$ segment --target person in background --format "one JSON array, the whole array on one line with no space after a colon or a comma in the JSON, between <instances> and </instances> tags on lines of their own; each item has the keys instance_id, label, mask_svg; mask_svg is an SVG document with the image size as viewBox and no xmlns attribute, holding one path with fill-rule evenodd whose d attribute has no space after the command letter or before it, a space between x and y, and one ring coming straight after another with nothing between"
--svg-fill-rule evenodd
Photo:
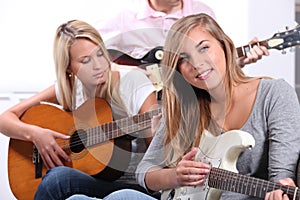
<instances>
[{"instance_id":1,"label":"person in background","mask_svg":"<svg viewBox=\"0 0 300 200\"><path fill-rule=\"evenodd\" d=\"M130 0L126 9L124 9L115 16L109 20L96 22L94 25L104 38L104 40L108 49L116 49L126 53L137 59L141 59L150 51L154 48L159 46L163 46L169 29L178 19L192 14L205 13L215 18L216 18L214 11L209 6L198 0ZM255 45L248 53L246 57L238 58L239 67L243 67L247 64L253 63L262 58L263 55L268 56L269 54L268 50L264 47ZM258 43L258 40L255 36L250 42L250 44Z\"/></svg>"},{"instance_id":2,"label":"person in background","mask_svg":"<svg viewBox=\"0 0 300 200\"><path fill-rule=\"evenodd\" d=\"M139 71L133 70L127 73L120 74L118 71L112 71L114 65L111 61L102 39L98 31L89 24L79 20L71 20L59 26L56 32L54 43L54 57L57 81L55 84L31 97L22 101L7 110L0 115L0 132L11 138L32 142L36 147L43 160L44 165L49 169L39 186L35 195L35 199L65 199L74 194L83 194L96 196L100 198L105 196L114 190L118 190L124 188L131 188L145 192L143 188L136 183L134 175L135 168L152 139L151 129L149 128L130 137L124 137L122 141L127 144L135 144L132 150L134 156L129 157L130 162L127 170L124 166L125 174L113 182L104 179L91 176L79 170L65 166L64 165L72 160L69 156L56 141L55 139L70 140L70 136L45 128L23 122L19 119L25 111L31 107L44 102L60 105L64 111L75 111L87 101L96 98L104 99L112 109L113 119L116 120L130 116L147 112L157 107L157 102L155 94L155 88L145 74ZM117 160L121 161L123 158L120 156Z\"/></svg>"},{"instance_id":3,"label":"person in background","mask_svg":"<svg viewBox=\"0 0 300 200\"><path fill-rule=\"evenodd\" d=\"M222 157L223 153L235 145L237 136L241 134L242 138L253 148L243 147L243 151L236 155L236 167L239 173L264 180L295 186L296 169L300 151L300 123L300 108L295 89L282 79L274 79L270 77L249 77L245 75L235 59L236 51L234 44L212 17L203 13L188 16L180 19L174 24L168 34L164 48L164 56L161 63L164 86L162 96L162 112L163 116L161 124L136 171L138 183L150 192L157 191L163 191L162 196L174 195L166 191L185 186L201 186L212 170L212 166L203 160L198 160L199 147L204 154L208 154L221 159L223 163L228 157ZM224 190L221 195L221 200L239 200L258 199L250 196ZM283 191L274 191L266 194L265 199L281 199ZM219 142L211 143L211 137L217 137ZM288 193L292 199L294 194ZM234 156L232 151L229 156ZM224 162L224 167L229 167ZM283 198L288 199L284 194Z\"/></svg>"}]
</instances>

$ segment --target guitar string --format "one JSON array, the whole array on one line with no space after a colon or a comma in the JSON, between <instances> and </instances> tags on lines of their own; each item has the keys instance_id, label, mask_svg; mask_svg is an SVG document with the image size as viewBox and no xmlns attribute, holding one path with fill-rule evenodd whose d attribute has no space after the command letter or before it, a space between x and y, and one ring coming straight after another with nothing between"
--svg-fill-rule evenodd
<instances>
[{"instance_id":1,"label":"guitar string","mask_svg":"<svg viewBox=\"0 0 300 200\"><path fill-rule=\"evenodd\" d=\"M121 136L125 135L140 131L145 129L145 127L150 128L151 122L151 118L150 120L146 120L142 123L138 124L133 124L127 127L128 130L131 129L135 130L137 131L121 131L124 133ZM62 146L67 149L73 147L79 146L87 142L91 137L87 132L86 137L86 138L81 139L80 137L75 139L76 140L72 141L70 145L66 145L66 142L64 141L58 142L59 145ZM104 134L105 135L111 135L112 133L119 132L120 129L107 131L104 131L99 128L97 132L101 132L100 133L96 133L96 137L93 139L92 140L94 141L100 138L104 138L103 137L103 132ZM99 139L102 141L99 144L110 140L117 137L112 137L104 136L105 139L103 140ZM143 126L144 124L144 128L140 128L140 129L133 127L139 127ZM96 144L98 143L96 142L95 142ZM90 147L93 145L89 146ZM145 125L146 123L146 127ZM90 127L89 129L91 129Z\"/></svg>"},{"instance_id":2,"label":"guitar string","mask_svg":"<svg viewBox=\"0 0 300 200\"><path fill-rule=\"evenodd\" d=\"M297 196L300 195L299 191L295 191L295 187L289 186L284 186L277 183L272 182L254 177L252 177L240 174L226 170L217 168L213 168L211 172L211 174L216 176L209 177L209 185L216 188L225 190L230 191L253 195L260 197L264 197L267 191L268 192L276 189L280 189L282 190L287 194L292 197L294 197L297 192ZM261 188L259 194L257 194L257 188ZM255 189L254 192L252 191L253 187ZM247 192L247 190L248 189L251 191ZM249 186L249 180L251 184ZM247 183L244 182L247 181ZM256 185L255 183L256 180ZM224 185L219 185L222 184Z\"/></svg>"},{"instance_id":3,"label":"guitar string","mask_svg":"<svg viewBox=\"0 0 300 200\"><path fill-rule=\"evenodd\" d=\"M138 123L132 123L131 125L127 126L127 132L123 131L124 133L120 136L140 131L150 127L151 119L153 116L158 114L162 111L161 110L160 108L144 113L137 115L136 115L130 118L130 122L134 121L134 119L137 119ZM91 133L96 134L96 140L97 140L102 137L107 139L103 141L100 139L103 142L107 141L114 138L115 137L107 137L109 136L117 130L118 133L121 129L120 128L116 129L115 129L111 127L116 127L117 124L126 124L124 123L125 121L127 125L129 120L127 118L123 118L125 119L122 119L106 123L99 126L88 128L86 132L93 132ZM68 148L73 147L79 146L83 144L88 141L91 137L90 134L85 134L87 135L86 139L81 139L79 135L79 138L74 140L71 145L66 145L66 141L58 142L60 145L64 145L65 150L66 149L70 149ZM145 119L145 118L148 120L141 120L142 122L141 121L140 123L140 118ZM95 131L90 131L93 129L98 129ZM96 133L98 132L99 129L101 133ZM138 129L137 127L144 127ZM110 129L112 130L107 131L105 130ZM102 130L105 129L104 131ZM104 135L105 137L102 136Z\"/></svg>"}]
</instances>

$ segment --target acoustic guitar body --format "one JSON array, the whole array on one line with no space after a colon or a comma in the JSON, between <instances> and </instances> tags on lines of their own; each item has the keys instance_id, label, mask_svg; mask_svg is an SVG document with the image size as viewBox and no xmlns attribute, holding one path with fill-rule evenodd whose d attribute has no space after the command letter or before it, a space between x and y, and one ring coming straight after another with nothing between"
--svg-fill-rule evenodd
<instances>
[{"instance_id":1,"label":"acoustic guitar body","mask_svg":"<svg viewBox=\"0 0 300 200\"><path fill-rule=\"evenodd\" d=\"M29 109L22 115L21 120L26 123L50 129L70 136L70 140L65 140L57 139L57 143L69 154L72 162L64 162L65 165L79 170L93 176L111 181L117 179L122 175L124 170L128 167L131 155L131 139L125 135L120 137L102 142L104 138L99 138L99 133L93 135L93 127L113 121L111 109L108 103L104 99L96 98L86 102L73 112L66 112L52 105L46 104L40 104ZM42 160L35 148L33 143L14 139L10 139L8 154L8 173L10 186L13 193L18 200L27 199L33 199L35 193L38 186L42 180L42 176L46 174L47 168L42 164ZM107 133L103 129L103 137L107 137ZM92 129L88 132L85 130Z\"/></svg>"}]
</instances>

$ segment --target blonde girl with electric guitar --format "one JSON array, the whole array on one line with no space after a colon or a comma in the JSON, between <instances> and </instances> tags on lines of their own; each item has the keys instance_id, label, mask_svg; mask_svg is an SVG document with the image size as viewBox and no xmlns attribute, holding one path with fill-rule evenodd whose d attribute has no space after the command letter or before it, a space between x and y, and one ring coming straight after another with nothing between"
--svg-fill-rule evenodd
<instances>
[{"instance_id":1,"label":"blonde girl with electric guitar","mask_svg":"<svg viewBox=\"0 0 300 200\"><path fill-rule=\"evenodd\" d=\"M185 17L177 21L172 27L168 35L164 48L164 56L161 62L163 84L162 107L163 121L160 128L153 139L136 172L138 182L150 192L157 191L162 191L162 199L206 199L239 200L262 199L270 200L275 199L300 199L299 189L295 185L297 163L300 151L300 108L295 90L284 79L274 79L266 77L247 77L238 65L236 59L236 49L231 39L226 35L213 18L205 14L198 14ZM288 183L289 186L283 186L279 183Z\"/></svg>"}]
</instances>

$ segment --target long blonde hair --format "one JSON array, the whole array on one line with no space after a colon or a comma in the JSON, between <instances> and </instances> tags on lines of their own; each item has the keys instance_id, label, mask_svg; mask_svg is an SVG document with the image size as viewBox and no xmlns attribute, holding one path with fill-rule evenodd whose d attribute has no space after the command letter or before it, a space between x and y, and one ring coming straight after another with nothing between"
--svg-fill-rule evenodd
<instances>
[{"instance_id":1,"label":"long blonde hair","mask_svg":"<svg viewBox=\"0 0 300 200\"><path fill-rule=\"evenodd\" d=\"M171 28L168 34L164 47L164 55L161 62L162 68L162 73L164 84L162 99L163 111L166 120L165 129L165 139L164 143L167 157L167 162L171 165L175 165L182 157L186 153L194 146L199 145L202 132L206 129L213 132L214 123L211 116L210 105L211 100L208 91L193 87L187 83L178 70L178 65L179 55L183 46L184 41L190 31L199 25L218 40L223 48L226 59L226 73L224 81L228 105L230 107L233 85L246 82L252 79L246 76L237 64L236 57L236 49L232 40L225 34L221 28L213 18L205 14L195 14L183 18L177 21Z\"/></svg>"},{"instance_id":2,"label":"long blonde hair","mask_svg":"<svg viewBox=\"0 0 300 200\"><path fill-rule=\"evenodd\" d=\"M70 75L67 71L70 64L70 48L77 38L84 38L89 40L93 42L100 47L103 53L109 64L109 69L111 69L110 60L109 55L105 47L102 39L98 31L89 24L85 22L78 20L72 20L63 24L58 27L55 35L54 46L54 58L56 73L57 81L59 92L61 96L62 105L63 109L71 111L74 110L74 101L75 95L74 89L75 83L75 77ZM108 79L104 85L100 95L98 96L111 101L112 96L112 92L113 88L111 70L109 71Z\"/></svg>"}]
</instances>

